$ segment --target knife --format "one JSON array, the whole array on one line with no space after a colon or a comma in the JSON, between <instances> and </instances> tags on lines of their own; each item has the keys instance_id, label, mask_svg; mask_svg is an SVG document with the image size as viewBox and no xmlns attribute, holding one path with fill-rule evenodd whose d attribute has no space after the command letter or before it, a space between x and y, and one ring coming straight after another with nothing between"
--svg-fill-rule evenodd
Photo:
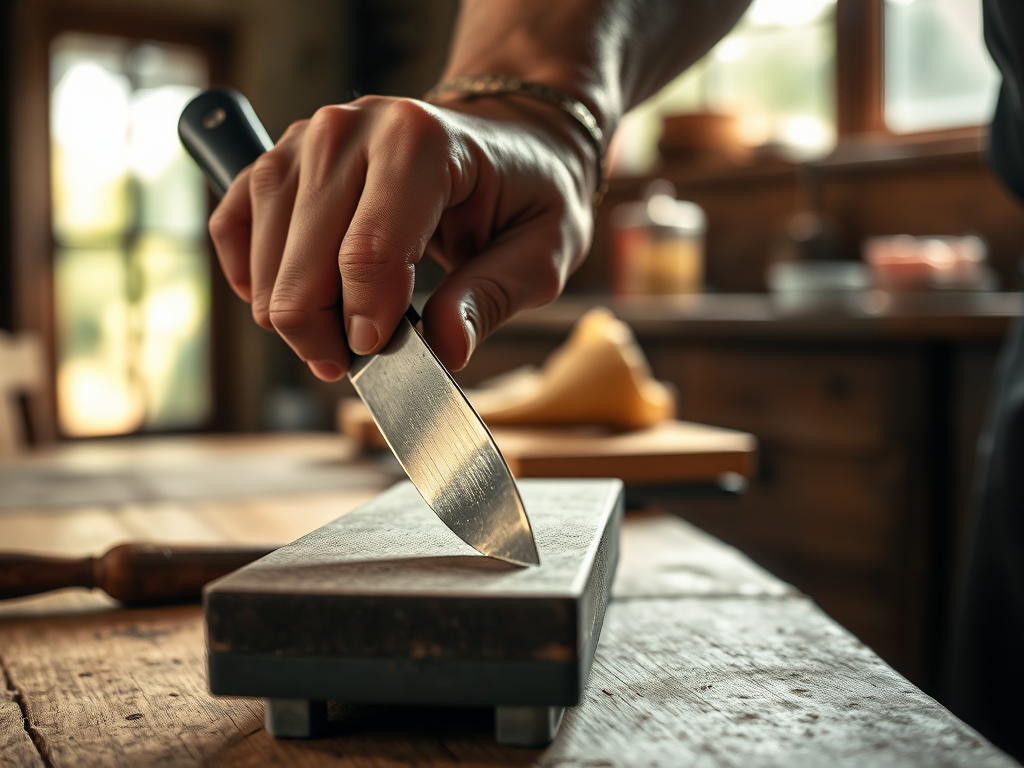
<instances>
[{"instance_id":1,"label":"knife","mask_svg":"<svg viewBox=\"0 0 1024 768\"><path fill-rule=\"evenodd\" d=\"M430 508L462 540L485 555L521 565L540 564L532 529L510 470L484 423L416 329L420 316L410 306L387 345L375 355L353 356L348 376L404 470ZM184 109L178 123L179 135L186 149L206 174L216 191L223 196L237 174L274 145L246 98L232 89L214 88L197 95Z\"/></svg>"}]
</instances>

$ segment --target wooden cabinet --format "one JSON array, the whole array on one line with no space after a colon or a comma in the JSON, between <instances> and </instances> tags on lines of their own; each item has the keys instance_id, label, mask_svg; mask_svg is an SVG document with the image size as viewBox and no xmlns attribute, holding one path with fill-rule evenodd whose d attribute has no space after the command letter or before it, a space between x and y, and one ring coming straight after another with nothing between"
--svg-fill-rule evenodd
<instances>
[{"instance_id":1,"label":"wooden cabinet","mask_svg":"<svg viewBox=\"0 0 1024 768\"><path fill-rule=\"evenodd\" d=\"M758 436L762 458L760 475L745 497L733 503L699 499L677 509L680 514L742 549L778 575L810 594L822 607L895 666L919 680L922 676L920 647L924 641L928 551L926 459L927 401L927 354L917 349L810 344L789 341L757 344L659 343L651 349L656 372L678 386L681 417L747 430Z\"/></svg>"},{"instance_id":2,"label":"wooden cabinet","mask_svg":"<svg viewBox=\"0 0 1024 768\"><path fill-rule=\"evenodd\" d=\"M657 376L677 387L680 418L748 431L756 435L760 445L759 475L741 498L666 499L665 506L740 549L815 599L819 605L913 681L928 687L941 651L960 552L968 525L975 448L1001 337L1020 299L1003 294L982 307L976 303L959 311L950 304L885 317L847 316L819 317L776 315L767 296L711 297L689 304L612 302L613 311L633 326ZM503 369L538 361L559 342L591 301L567 300L516 321L483 346L462 379L469 383Z\"/></svg>"}]
</instances>

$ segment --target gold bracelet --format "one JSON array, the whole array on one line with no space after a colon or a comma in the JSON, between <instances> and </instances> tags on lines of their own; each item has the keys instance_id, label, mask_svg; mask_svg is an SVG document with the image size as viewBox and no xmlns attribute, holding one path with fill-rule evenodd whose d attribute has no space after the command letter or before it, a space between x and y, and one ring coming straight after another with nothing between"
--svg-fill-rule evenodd
<instances>
[{"instance_id":1,"label":"gold bracelet","mask_svg":"<svg viewBox=\"0 0 1024 768\"><path fill-rule=\"evenodd\" d=\"M433 87L423 97L427 102L449 94L456 94L465 99L506 95L520 95L538 100L560 109L569 115L583 128L594 147L597 159L597 189L593 198L594 207L599 205L607 189L607 181L604 169L605 150L603 133L593 113L580 101L559 90L544 84L526 81L511 76L484 75L459 77Z\"/></svg>"}]
</instances>

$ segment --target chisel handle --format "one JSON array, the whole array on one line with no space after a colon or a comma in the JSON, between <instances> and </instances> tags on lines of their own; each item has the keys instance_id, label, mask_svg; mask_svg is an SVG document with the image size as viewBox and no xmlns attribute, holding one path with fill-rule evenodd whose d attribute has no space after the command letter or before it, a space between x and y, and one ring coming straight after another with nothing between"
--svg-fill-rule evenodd
<instances>
[{"instance_id":1,"label":"chisel handle","mask_svg":"<svg viewBox=\"0 0 1024 768\"><path fill-rule=\"evenodd\" d=\"M69 558L45 556L19 552L0 553L0 599L26 596L68 587L99 588L115 599L128 604L150 604L199 601L203 585L274 551L275 547L189 546L130 543L114 547L101 557Z\"/></svg>"}]
</instances>

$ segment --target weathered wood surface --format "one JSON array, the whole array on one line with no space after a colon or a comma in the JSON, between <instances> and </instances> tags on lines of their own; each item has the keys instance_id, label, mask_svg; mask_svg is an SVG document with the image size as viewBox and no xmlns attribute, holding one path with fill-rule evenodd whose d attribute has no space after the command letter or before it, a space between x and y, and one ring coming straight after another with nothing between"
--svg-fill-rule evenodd
<instances>
[{"instance_id":1,"label":"weathered wood surface","mask_svg":"<svg viewBox=\"0 0 1024 768\"><path fill-rule=\"evenodd\" d=\"M541 761L543 765L694 765L745 768L760 766L1009 766L1016 764L897 673L804 598L764 599L686 597L612 601L584 703L568 712L561 736Z\"/></svg>"},{"instance_id":2,"label":"weathered wood surface","mask_svg":"<svg viewBox=\"0 0 1024 768\"><path fill-rule=\"evenodd\" d=\"M794 589L758 566L740 552L677 518L658 513L631 513L622 532L620 565L613 587L613 598L625 598L685 596L718 597L743 596L748 597L797 595Z\"/></svg>"},{"instance_id":3,"label":"weathered wood surface","mask_svg":"<svg viewBox=\"0 0 1024 768\"><path fill-rule=\"evenodd\" d=\"M254 765L272 763L303 765L605 765L808 766L831 765L1010 766L1015 765L923 693L902 679L804 598L666 597L618 599L610 606L594 670L582 705L569 711L557 741L546 751L509 750L493 745L488 711L374 707L333 710L331 738L307 742L275 741L263 732L259 701L215 698L206 693L200 609L155 609L31 619L0 624L0 646L14 686L28 704L29 715L49 765ZM6 757L10 764L33 764Z\"/></svg>"},{"instance_id":4,"label":"weathered wood surface","mask_svg":"<svg viewBox=\"0 0 1024 768\"><path fill-rule=\"evenodd\" d=\"M90 442L58 446L0 462L0 513L30 510L80 509L90 505L101 506L263 498L300 494L367 491L374 492L405 476L395 462L357 458L356 444L338 435L322 433L303 435L262 435L258 438L230 436L113 439L99 444Z\"/></svg>"},{"instance_id":5,"label":"weathered wood surface","mask_svg":"<svg viewBox=\"0 0 1024 768\"><path fill-rule=\"evenodd\" d=\"M87 507L79 510L13 512L0 515L0 547L18 549L75 557L101 554L112 546L129 541L153 541L176 544L223 544L258 545L289 542L331 521L370 500L386 485L382 484L376 491L358 490L348 493L317 493L299 496L183 504L175 502ZM79 610L101 610L116 604L98 590L89 591L72 589L30 598L0 601L0 618L31 614L44 615Z\"/></svg>"},{"instance_id":6,"label":"weathered wood surface","mask_svg":"<svg viewBox=\"0 0 1024 768\"><path fill-rule=\"evenodd\" d=\"M626 519L620 568L591 679L581 706L569 711L557 741L543 752L495 746L491 710L333 706L330 737L306 742L275 741L262 730L262 705L254 700L214 698L207 693L202 615L199 606L138 610L120 609L101 596L70 592L0 604L0 739L0 766L216 765L379 766L421 765L662 766L1010 766L1014 763L884 664L807 600L746 560L742 555L677 520L647 515ZM360 492L258 501L141 504L49 514L0 516L0 541L32 548L47 544L66 554L89 554L150 530L153 539L258 542L306 533L362 501Z\"/></svg>"},{"instance_id":7,"label":"weathered wood surface","mask_svg":"<svg viewBox=\"0 0 1024 768\"><path fill-rule=\"evenodd\" d=\"M0 667L0 765L17 765L43 768L44 763L27 729L16 691L10 687L5 674Z\"/></svg>"}]
</instances>

